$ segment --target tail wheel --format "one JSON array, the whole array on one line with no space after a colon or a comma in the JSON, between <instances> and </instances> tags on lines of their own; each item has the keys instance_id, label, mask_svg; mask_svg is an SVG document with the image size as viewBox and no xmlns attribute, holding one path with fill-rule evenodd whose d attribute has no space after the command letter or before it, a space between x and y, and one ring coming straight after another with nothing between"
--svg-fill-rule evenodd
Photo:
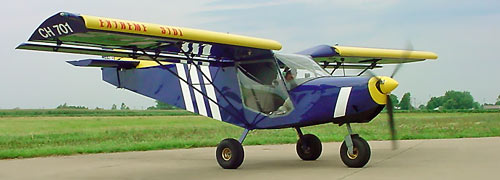
<instances>
[{"instance_id":1,"label":"tail wheel","mask_svg":"<svg viewBox=\"0 0 500 180\"><path fill-rule=\"evenodd\" d=\"M296 150L299 157L303 160L316 160L321 154L322 150L322 146L321 142L319 138L312 134L304 134L298 141L296 146Z\"/></svg>"},{"instance_id":2,"label":"tail wheel","mask_svg":"<svg viewBox=\"0 0 500 180\"><path fill-rule=\"evenodd\" d=\"M366 165L370 159L371 153L371 151L368 142L362 138L358 136L352 136L353 148L353 152L352 154L348 153L348 149L346 145L345 140L342 144L340 150L340 154L341 158L345 165L349 167L358 168L360 168Z\"/></svg>"},{"instance_id":3,"label":"tail wheel","mask_svg":"<svg viewBox=\"0 0 500 180\"><path fill-rule=\"evenodd\" d=\"M227 169L235 169L239 167L242 163L244 159L244 151L242 146L240 142L234 139L230 138L221 141L217 147L216 153L216 157L217 161L222 168Z\"/></svg>"}]
</instances>

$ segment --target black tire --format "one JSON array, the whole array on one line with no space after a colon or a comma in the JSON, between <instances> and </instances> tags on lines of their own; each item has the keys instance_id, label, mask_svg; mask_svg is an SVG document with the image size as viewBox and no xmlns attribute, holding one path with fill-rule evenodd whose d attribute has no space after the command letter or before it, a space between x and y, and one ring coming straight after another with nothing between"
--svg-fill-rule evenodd
<instances>
[{"instance_id":1,"label":"black tire","mask_svg":"<svg viewBox=\"0 0 500 180\"><path fill-rule=\"evenodd\" d=\"M230 138L221 141L217 147L216 153L216 157L217 161L222 168L227 169L235 169L239 167L242 163L244 159L244 151L242 146L240 142L234 139Z\"/></svg>"},{"instance_id":2,"label":"black tire","mask_svg":"<svg viewBox=\"0 0 500 180\"><path fill-rule=\"evenodd\" d=\"M303 160L311 161L319 158L321 154L322 150L322 146L321 142L319 138L312 134L305 134L297 141L296 148L297 153L299 157Z\"/></svg>"},{"instance_id":3,"label":"black tire","mask_svg":"<svg viewBox=\"0 0 500 180\"><path fill-rule=\"evenodd\" d=\"M342 144L340 150L340 156L345 165L349 167L355 168L359 168L363 167L367 164L370 159L371 153L370 147L367 141L362 138L358 136L354 135L355 136L351 136L352 138L354 149L354 155L350 155L349 156L347 147L345 141Z\"/></svg>"}]
</instances>

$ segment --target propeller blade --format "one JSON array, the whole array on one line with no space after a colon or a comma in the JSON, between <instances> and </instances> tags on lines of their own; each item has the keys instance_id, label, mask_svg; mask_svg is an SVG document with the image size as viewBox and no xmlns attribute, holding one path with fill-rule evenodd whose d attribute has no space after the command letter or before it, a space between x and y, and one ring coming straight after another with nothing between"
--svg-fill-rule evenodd
<instances>
[{"instance_id":1,"label":"propeller blade","mask_svg":"<svg viewBox=\"0 0 500 180\"><path fill-rule=\"evenodd\" d=\"M391 135L392 145L393 150L397 149L396 135L395 124L394 125L393 109L394 107L390 98L390 95L387 95L387 102L386 107L389 119L388 117L388 119L390 130Z\"/></svg>"},{"instance_id":2,"label":"propeller blade","mask_svg":"<svg viewBox=\"0 0 500 180\"><path fill-rule=\"evenodd\" d=\"M390 77L393 78L395 75L399 70L402 66L404 64L401 63L397 65Z\"/></svg>"},{"instance_id":3,"label":"propeller blade","mask_svg":"<svg viewBox=\"0 0 500 180\"><path fill-rule=\"evenodd\" d=\"M407 44L405 51L402 53L401 58L401 59L405 59L409 58L413 50L413 46L411 40L410 42L408 39ZM393 78L400 69L401 68L403 64L401 63L399 63L395 68L393 72L390 77Z\"/></svg>"},{"instance_id":4,"label":"propeller blade","mask_svg":"<svg viewBox=\"0 0 500 180\"><path fill-rule=\"evenodd\" d=\"M372 77L375 77L377 80L378 81L382 80L375 74L375 73L370 70L365 71Z\"/></svg>"}]
</instances>

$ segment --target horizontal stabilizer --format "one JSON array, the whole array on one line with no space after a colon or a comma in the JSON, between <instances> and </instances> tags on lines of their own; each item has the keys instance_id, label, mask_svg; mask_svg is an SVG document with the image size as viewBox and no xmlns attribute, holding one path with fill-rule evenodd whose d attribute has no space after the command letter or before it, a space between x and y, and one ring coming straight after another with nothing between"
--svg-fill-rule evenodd
<instances>
[{"instance_id":1,"label":"horizontal stabilizer","mask_svg":"<svg viewBox=\"0 0 500 180\"><path fill-rule=\"evenodd\" d=\"M86 67L112 67L116 68L129 69L137 67L139 65L140 61L118 60L96 59L83 59L85 60L67 61L67 62L75 66Z\"/></svg>"}]
</instances>

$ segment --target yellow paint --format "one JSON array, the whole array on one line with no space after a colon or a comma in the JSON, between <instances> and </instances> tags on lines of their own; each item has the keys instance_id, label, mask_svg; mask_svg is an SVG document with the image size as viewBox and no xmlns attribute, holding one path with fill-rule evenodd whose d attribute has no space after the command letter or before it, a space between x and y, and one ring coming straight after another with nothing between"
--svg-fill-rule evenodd
<instances>
[{"instance_id":1,"label":"yellow paint","mask_svg":"<svg viewBox=\"0 0 500 180\"><path fill-rule=\"evenodd\" d=\"M135 62L139 61L139 63L135 68L139 69L142 68L146 68L150 67L159 66L159 64L157 62L148 60L139 60L131 58L117 57L112 58L115 60L128 61L133 61ZM163 65L171 64L173 63L165 62L159 62ZM115 50L117 50L116 48Z\"/></svg>"},{"instance_id":2,"label":"yellow paint","mask_svg":"<svg viewBox=\"0 0 500 180\"><path fill-rule=\"evenodd\" d=\"M156 62L154 61L143 60L140 60L140 62L136 68L144 68L158 66L160 65ZM159 62L163 65L172 64L172 63L163 62Z\"/></svg>"},{"instance_id":3,"label":"yellow paint","mask_svg":"<svg viewBox=\"0 0 500 180\"><path fill-rule=\"evenodd\" d=\"M395 80L389 77L381 76L376 76L378 77L373 77L369 79L368 86L369 92L372 98L377 104L384 105L387 103L387 94L388 94L398 86L398 82ZM377 89L376 85L380 78L381 82L382 81L380 85L381 92Z\"/></svg>"},{"instance_id":4,"label":"yellow paint","mask_svg":"<svg viewBox=\"0 0 500 180\"><path fill-rule=\"evenodd\" d=\"M81 15L85 22L86 27L90 29L117 32L137 34L158 37L162 37L203 42L215 43L248 47L273 50L279 50L283 47L279 42L272 40L223 33L188 28L169 26L124 20L100 17L84 15Z\"/></svg>"},{"instance_id":5,"label":"yellow paint","mask_svg":"<svg viewBox=\"0 0 500 180\"><path fill-rule=\"evenodd\" d=\"M437 59L438 55L432 52L422 51L415 51L399 50L389 49L367 48L356 47L338 46L333 46L339 55L345 57L359 57L382 58L405 59Z\"/></svg>"},{"instance_id":6,"label":"yellow paint","mask_svg":"<svg viewBox=\"0 0 500 180\"><path fill-rule=\"evenodd\" d=\"M380 89L384 94L388 94L396 88L399 84L397 81L389 77L381 77L382 84L381 82L380 85Z\"/></svg>"}]
</instances>

